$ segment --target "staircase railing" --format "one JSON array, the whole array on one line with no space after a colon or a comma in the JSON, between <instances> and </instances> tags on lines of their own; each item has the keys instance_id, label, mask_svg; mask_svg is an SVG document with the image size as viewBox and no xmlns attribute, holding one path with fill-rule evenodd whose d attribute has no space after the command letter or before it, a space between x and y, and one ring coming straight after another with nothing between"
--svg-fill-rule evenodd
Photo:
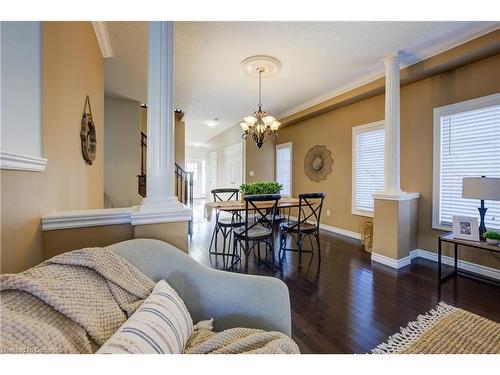
<instances>
[{"instance_id":1,"label":"staircase railing","mask_svg":"<svg viewBox=\"0 0 500 375\"><path fill-rule=\"evenodd\" d=\"M147 136L141 131L141 167L140 175L138 175L138 192L142 197L146 197L146 177L147 163L146 159L147 155Z\"/></svg>"},{"instance_id":2,"label":"staircase railing","mask_svg":"<svg viewBox=\"0 0 500 375\"><path fill-rule=\"evenodd\" d=\"M186 171L176 163L174 172L175 182L175 195L178 197L179 201L192 209L194 196L193 195L193 172ZM146 175L147 167L146 163L147 151L147 135L141 132L141 172L138 176L138 192L142 197L146 197L146 188L147 180ZM190 220L188 228L190 236L192 233L192 220Z\"/></svg>"}]
</instances>

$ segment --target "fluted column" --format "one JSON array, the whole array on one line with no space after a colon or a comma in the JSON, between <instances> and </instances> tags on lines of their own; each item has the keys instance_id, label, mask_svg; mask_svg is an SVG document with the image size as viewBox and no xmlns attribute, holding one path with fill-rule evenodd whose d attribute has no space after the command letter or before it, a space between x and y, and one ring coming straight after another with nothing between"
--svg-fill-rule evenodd
<instances>
[{"instance_id":1,"label":"fluted column","mask_svg":"<svg viewBox=\"0 0 500 375\"><path fill-rule=\"evenodd\" d=\"M173 40L174 26L172 21L162 21L160 22L150 22L149 31L148 70L148 81L147 146L147 193L139 208L137 213L132 216L134 222L138 224L182 220L190 217L192 211L180 203L174 192L175 140L174 132L173 75L173 63L174 45Z\"/></svg>"},{"instance_id":2,"label":"fluted column","mask_svg":"<svg viewBox=\"0 0 500 375\"><path fill-rule=\"evenodd\" d=\"M174 176L174 149L175 145L173 117L173 22L151 22L149 32L148 77L147 142L147 196L143 203L145 205L160 205L165 204L165 200L174 196L173 184Z\"/></svg>"},{"instance_id":3,"label":"fluted column","mask_svg":"<svg viewBox=\"0 0 500 375\"><path fill-rule=\"evenodd\" d=\"M385 178L384 191L374 194L374 214L373 245L371 260L396 268L404 267L411 263L411 252L415 250L417 234L418 204L419 193L409 193L401 191L400 182L400 61L398 52L384 59L385 71L385 160L384 168Z\"/></svg>"},{"instance_id":4,"label":"fluted column","mask_svg":"<svg viewBox=\"0 0 500 375\"><path fill-rule=\"evenodd\" d=\"M389 193L398 193L401 191L400 186L400 60L398 54L387 57L384 61L386 77L385 78L385 185L384 192Z\"/></svg>"}]
</instances>

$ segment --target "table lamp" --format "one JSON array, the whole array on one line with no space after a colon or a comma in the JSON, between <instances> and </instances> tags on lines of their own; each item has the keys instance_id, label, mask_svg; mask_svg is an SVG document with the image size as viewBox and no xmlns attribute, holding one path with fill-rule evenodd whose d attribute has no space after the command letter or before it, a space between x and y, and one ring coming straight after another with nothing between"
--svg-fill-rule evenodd
<instances>
[{"instance_id":1,"label":"table lamp","mask_svg":"<svg viewBox=\"0 0 500 375\"><path fill-rule=\"evenodd\" d=\"M500 200L500 178L494 178L482 176L480 177L463 177L462 194L462 198L476 199L480 199L482 204L478 208L480 215L480 221L479 232L480 240L483 240L483 235L486 231L485 223L484 220L487 209L484 204L484 200Z\"/></svg>"}]
</instances>

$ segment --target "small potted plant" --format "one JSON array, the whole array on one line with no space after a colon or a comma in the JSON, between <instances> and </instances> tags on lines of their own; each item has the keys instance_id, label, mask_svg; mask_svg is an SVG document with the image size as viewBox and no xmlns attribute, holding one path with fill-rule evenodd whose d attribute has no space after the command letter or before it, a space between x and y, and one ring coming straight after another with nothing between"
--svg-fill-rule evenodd
<instances>
[{"instance_id":1,"label":"small potted plant","mask_svg":"<svg viewBox=\"0 0 500 375\"><path fill-rule=\"evenodd\" d=\"M488 244L497 245L499 245L500 243L500 233L496 231L491 230L487 230L483 235L483 236Z\"/></svg>"},{"instance_id":2,"label":"small potted plant","mask_svg":"<svg viewBox=\"0 0 500 375\"><path fill-rule=\"evenodd\" d=\"M242 193L242 198L244 195L265 194L278 194L282 189L282 185L277 182L271 181L264 181L260 182L257 182L240 185L240 190Z\"/></svg>"}]
</instances>

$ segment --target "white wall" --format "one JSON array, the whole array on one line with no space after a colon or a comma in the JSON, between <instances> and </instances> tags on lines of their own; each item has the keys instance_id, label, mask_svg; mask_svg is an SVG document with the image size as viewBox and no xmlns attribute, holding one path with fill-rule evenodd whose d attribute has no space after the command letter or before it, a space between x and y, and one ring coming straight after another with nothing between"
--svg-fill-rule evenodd
<instances>
[{"instance_id":1,"label":"white wall","mask_svg":"<svg viewBox=\"0 0 500 375\"><path fill-rule=\"evenodd\" d=\"M137 176L140 172L140 116L141 110L140 103L132 100L105 97L104 112L104 185L105 207L128 207L140 204L142 198L138 193L138 183Z\"/></svg>"},{"instance_id":2,"label":"white wall","mask_svg":"<svg viewBox=\"0 0 500 375\"><path fill-rule=\"evenodd\" d=\"M6 153L37 158L43 158L42 138L42 22L8 22L2 21L0 25L0 50L1 54L0 63L0 115L1 137L0 149L2 156L2 169L8 169L9 163Z\"/></svg>"}]
</instances>

